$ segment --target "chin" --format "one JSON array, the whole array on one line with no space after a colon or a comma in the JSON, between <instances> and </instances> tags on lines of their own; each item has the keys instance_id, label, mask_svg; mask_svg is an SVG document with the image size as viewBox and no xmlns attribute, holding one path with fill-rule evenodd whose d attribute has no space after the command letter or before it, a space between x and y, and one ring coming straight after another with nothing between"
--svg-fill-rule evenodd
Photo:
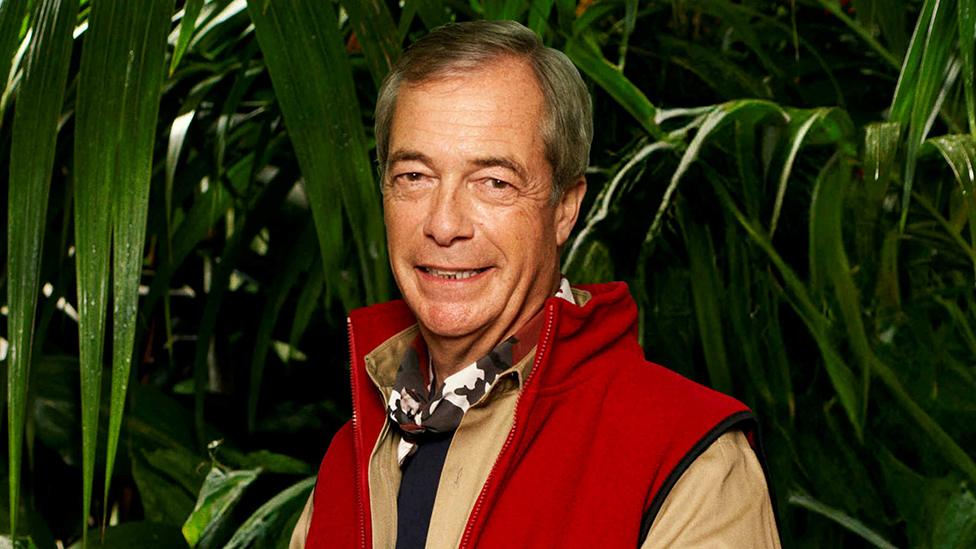
<instances>
[{"instance_id":1,"label":"chin","mask_svg":"<svg viewBox=\"0 0 976 549\"><path fill-rule=\"evenodd\" d=\"M418 308L413 308L419 322L427 331L442 337L460 337L472 333L485 323L478 321L479 315L472 307L463 305L435 305L429 304Z\"/></svg>"}]
</instances>

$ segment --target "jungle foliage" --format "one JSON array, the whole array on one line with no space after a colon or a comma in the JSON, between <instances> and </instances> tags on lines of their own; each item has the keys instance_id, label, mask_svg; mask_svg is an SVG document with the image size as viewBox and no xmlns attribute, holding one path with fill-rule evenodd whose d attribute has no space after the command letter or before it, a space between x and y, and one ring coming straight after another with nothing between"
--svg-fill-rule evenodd
<instances>
[{"instance_id":1,"label":"jungle foliage","mask_svg":"<svg viewBox=\"0 0 976 549\"><path fill-rule=\"evenodd\" d=\"M284 547L332 433L350 416L344 319L349 309L397 296L388 271L372 147L372 110L377 86L403 48L431 28L456 19L507 18L522 21L575 62L592 90L597 120L585 214L564 253L564 270L574 283L626 280L641 306L641 338L649 358L746 401L761 417L781 534L787 547L976 547L976 130L976 5L969 0L405 0L0 0L0 227L1 365L6 376L8 498L0 498L1 530L44 549L62 542L111 547Z\"/></svg>"}]
</instances>

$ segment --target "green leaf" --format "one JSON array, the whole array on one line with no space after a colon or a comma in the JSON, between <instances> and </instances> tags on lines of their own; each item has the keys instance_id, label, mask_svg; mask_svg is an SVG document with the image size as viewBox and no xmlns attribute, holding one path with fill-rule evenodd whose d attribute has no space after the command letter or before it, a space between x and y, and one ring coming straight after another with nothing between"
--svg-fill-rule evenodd
<instances>
[{"instance_id":1,"label":"green leaf","mask_svg":"<svg viewBox=\"0 0 976 549\"><path fill-rule=\"evenodd\" d=\"M7 85L11 66L11 59L16 50L21 38L21 32L28 10L29 0L5 0L0 3L0 95L2 95Z\"/></svg>"},{"instance_id":2,"label":"green leaf","mask_svg":"<svg viewBox=\"0 0 976 549\"><path fill-rule=\"evenodd\" d=\"M962 198L968 202L970 244L972 248L976 248L976 139L971 135L948 135L928 140L924 146L934 147L944 158L952 170L960 187ZM976 258L974 258L974 272L976 272Z\"/></svg>"},{"instance_id":3,"label":"green leaf","mask_svg":"<svg viewBox=\"0 0 976 549\"><path fill-rule=\"evenodd\" d=\"M791 305L803 321L817 345L824 362L825 369L843 408L854 429L858 440L863 438L861 411L855 377L836 349L831 340L828 321L814 304L805 286L796 274L783 259L761 227L755 222L746 218L718 178L712 175L709 180L724 209L734 217L750 238L767 256L782 278L787 290L787 296Z\"/></svg>"},{"instance_id":4,"label":"green leaf","mask_svg":"<svg viewBox=\"0 0 976 549\"><path fill-rule=\"evenodd\" d=\"M182 527L182 534L191 548L199 545L208 546L214 542L214 537L231 515L231 511L239 501L245 490L259 475L261 469L253 469L225 472L214 466L208 474L199 494L195 508Z\"/></svg>"},{"instance_id":5,"label":"green leaf","mask_svg":"<svg viewBox=\"0 0 976 549\"><path fill-rule=\"evenodd\" d=\"M731 328L732 333L738 343L732 363L744 365L750 380L748 384L744 384L747 390L754 389L765 404L770 406L774 404L773 391L766 372L766 365L760 352L760 348L766 346L775 327L769 323L767 311L754 304L752 295L755 287L749 253L744 241L738 231L728 230L726 234L724 250L728 257L728 282L725 288L725 298L723 310L727 311L725 321ZM734 226L734 220L730 220L726 226Z\"/></svg>"},{"instance_id":6,"label":"green leaf","mask_svg":"<svg viewBox=\"0 0 976 549\"><path fill-rule=\"evenodd\" d=\"M884 210L884 199L892 180L897 176L900 166L899 147L901 126L894 122L871 123L864 128L864 147L862 161L865 183L861 191L862 197L856 222L855 240L859 260L876 255L876 247L875 236L880 215Z\"/></svg>"},{"instance_id":7,"label":"green leaf","mask_svg":"<svg viewBox=\"0 0 976 549\"><path fill-rule=\"evenodd\" d=\"M860 408L858 415L861 429L866 416L871 368L874 358L865 330L861 313L862 308L859 295L844 248L843 238L844 200L851 182L850 175L853 167L845 158L835 155L821 171L814 188L809 217L809 260L813 280L828 279L834 290L834 294L847 330L847 342L862 369Z\"/></svg>"},{"instance_id":8,"label":"green leaf","mask_svg":"<svg viewBox=\"0 0 976 549\"><path fill-rule=\"evenodd\" d=\"M377 89L400 55L400 48L396 26L388 9L385 2L378 0L343 0L342 4L348 14L355 31L355 37L359 43L365 56L367 65Z\"/></svg>"},{"instance_id":9,"label":"green leaf","mask_svg":"<svg viewBox=\"0 0 976 549\"><path fill-rule=\"evenodd\" d=\"M691 290L697 322L698 333L701 341L709 377L709 384L717 390L727 393L732 393L732 376L727 357L721 311L725 305L724 291L716 263L714 247L708 225L692 219L687 206L683 205L678 210L678 217L689 258L689 269L691 277Z\"/></svg>"},{"instance_id":10,"label":"green leaf","mask_svg":"<svg viewBox=\"0 0 976 549\"><path fill-rule=\"evenodd\" d=\"M970 134L976 135L976 93L974 93L974 80L976 80L976 63L974 59L976 47L976 3L964 0L958 0L958 11L960 57L962 62L962 70L963 86L966 104L966 110Z\"/></svg>"},{"instance_id":11,"label":"green leaf","mask_svg":"<svg viewBox=\"0 0 976 549\"><path fill-rule=\"evenodd\" d=\"M189 0L185 3L180 23L179 34L173 52L169 69L169 75L172 76L180 62L188 47L194 31L196 22L205 0Z\"/></svg>"},{"instance_id":12,"label":"green leaf","mask_svg":"<svg viewBox=\"0 0 976 549\"><path fill-rule=\"evenodd\" d=\"M264 504L241 525L226 545L224 549L233 549L273 545L279 547L286 543L288 538L286 534L292 530L297 519L302 512L307 499L314 488L316 477L312 476L296 483L273 497Z\"/></svg>"},{"instance_id":13,"label":"green leaf","mask_svg":"<svg viewBox=\"0 0 976 549\"><path fill-rule=\"evenodd\" d=\"M656 109L640 89L633 84L617 67L607 61L596 47L584 42L581 38L573 37L566 43L565 52L581 71L595 82L620 104L626 111L632 115L648 134L658 140L663 140L667 137L655 121Z\"/></svg>"},{"instance_id":14,"label":"green leaf","mask_svg":"<svg viewBox=\"0 0 976 549\"><path fill-rule=\"evenodd\" d=\"M78 6L73 2L43 0L36 5L35 26L24 65L24 74L14 116L9 173L9 217L7 259L9 271L8 293L9 305L9 368L7 373L10 522L11 536L16 536L16 511L19 505L21 464L26 401L33 343L33 326L37 302L48 199L58 128L71 53L72 33ZM10 1L0 6L0 23L15 7Z\"/></svg>"},{"instance_id":15,"label":"green leaf","mask_svg":"<svg viewBox=\"0 0 976 549\"><path fill-rule=\"evenodd\" d=\"M329 243L342 242L343 216L351 228L367 303L386 301L390 292L390 281L378 188L373 179L366 141L358 109L349 107L358 105L350 68L332 7L308 0L289 0L270 3L263 9L252 1L248 6L290 137L305 179L306 190L318 233L324 271L337 287L343 283L340 279L342 246L332 248ZM347 302L344 306L351 308L359 303Z\"/></svg>"},{"instance_id":16,"label":"green leaf","mask_svg":"<svg viewBox=\"0 0 976 549\"><path fill-rule=\"evenodd\" d=\"M775 233L782 207L783 201L796 157L811 130L820 125L831 124L835 133L838 137L852 133L852 125L849 118L840 110L829 108L822 108L809 111L793 112L788 126L789 140L789 149L778 178L777 191L770 223L769 233L771 238ZM832 117L840 118L841 122L831 121Z\"/></svg>"},{"instance_id":17,"label":"green leaf","mask_svg":"<svg viewBox=\"0 0 976 549\"><path fill-rule=\"evenodd\" d=\"M135 7L128 1L117 7L122 13L109 30L116 36L112 48L120 48L119 59L125 59L123 78L116 82L119 87L106 89L107 93L119 94L122 98L122 108L106 121L118 125L118 141L113 150L116 157L112 183L113 223L113 355L111 403L107 444L104 496L107 502L114 467L134 350L139 291L142 269L156 124L165 67L164 54L174 0L156 0ZM108 68L115 72L122 72L122 66ZM107 522L107 505L102 522Z\"/></svg>"},{"instance_id":18,"label":"green leaf","mask_svg":"<svg viewBox=\"0 0 976 549\"><path fill-rule=\"evenodd\" d=\"M644 238L644 247L648 246L659 233L664 217L671 205L673 197L684 175L699 156L706 142L728 123L738 119L748 119L752 124L767 118L787 122L787 114L777 105L768 101L756 100L741 100L725 103L714 107L707 115L691 142L685 150L678 166L673 173L651 224Z\"/></svg>"},{"instance_id":19,"label":"green leaf","mask_svg":"<svg viewBox=\"0 0 976 549\"><path fill-rule=\"evenodd\" d=\"M800 493L792 493L789 497L789 503L816 513L843 527L847 530L857 535L874 546L883 549L897 549L894 545L887 541L879 534L865 525L860 521L841 510L837 509L817 500L811 496L802 492Z\"/></svg>"},{"instance_id":20,"label":"green leaf","mask_svg":"<svg viewBox=\"0 0 976 549\"><path fill-rule=\"evenodd\" d=\"M907 149L905 159L900 226L903 232L905 227L919 148L930 129L938 112L939 98L947 82L947 73L956 33L954 2L947 0L926 0L916 26L895 91L890 110L890 120L899 123L906 128Z\"/></svg>"},{"instance_id":21,"label":"green leaf","mask_svg":"<svg viewBox=\"0 0 976 549\"><path fill-rule=\"evenodd\" d=\"M623 184L639 166L643 166L653 153L672 149L672 145L661 140L650 144L645 144L630 155L613 177L601 190L587 214L584 226L577 233L570 246L563 262L563 272L570 274L582 267L579 257L581 247L588 241L598 225L607 219L611 211L611 207L621 199ZM583 278L579 280L590 280Z\"/></svg>"},{"instance_id":22,"label":"green leaf","mask_svg":"<svg viewBox=\"0 0 976 549\"><path fill-rule=\"evenodd\" d=\"M90 509L99 404L101 392L102 358L111 242L114 227L115 255L115 297L112 404L107 485L110 479L127 384L134 337L137 290L141 270L145 220L156 121L162 77L164 46L173 0L157 0L149 4L136 4L122 0L103 0L93 4L81 61L76 111L75 154L76 194L75 206L82 397L83 516L87 517Z\"/></svg>"}]
</instances>

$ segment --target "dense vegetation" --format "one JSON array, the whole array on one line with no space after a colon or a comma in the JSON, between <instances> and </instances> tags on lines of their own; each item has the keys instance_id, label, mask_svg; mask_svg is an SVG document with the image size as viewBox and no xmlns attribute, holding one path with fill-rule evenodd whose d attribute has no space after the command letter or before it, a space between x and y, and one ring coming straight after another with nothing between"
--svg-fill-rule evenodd
<instances>
[{"instance_id":1,"label":"dense vegetation","mask_svg":"<svg viewBox=\"0 0 976 549\"><path fill-rule=\"evenodd\" d=\"M597 128L584 217L564 255L564 270L575 283L626 279L640 304L642 341L650 358L748 402L761 417L785 546L976 547L976 190L975 5L969 0L470 0L339 0L0 0L0 76L0 164L2 245L0 362L6 375L9 499L0 497L0 527L45 548L87 539L88 546L283 547L332 433L350 415L343 317L350 308L396 297L388 270L372 150L372 109L377 85L405 45L441 23L479 18L519 19L574 60L593 90Z\"/></svg>"}]
</instances>

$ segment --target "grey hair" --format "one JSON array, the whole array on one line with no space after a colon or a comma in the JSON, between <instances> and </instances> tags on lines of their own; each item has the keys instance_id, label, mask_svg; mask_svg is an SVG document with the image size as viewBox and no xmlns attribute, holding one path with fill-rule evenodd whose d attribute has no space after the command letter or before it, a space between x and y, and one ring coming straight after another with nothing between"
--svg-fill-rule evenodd
<instances>
[{"instance_id":1,"label":"grey hair","mask_svg":"<svg viewBox=\"0 0 976 549\"><path fill-rule=\"evenodd\" d=\"M482 21L449 24L435 29L408 48L381 84L375 111L375 131L377 159L381 177L385 171L392 123L399 89L403 83L414 84L430 81L450 74L476 70L487 62L510 56L525 60L532 66L544 99L544 111L540 129L545 148L545 154L553 173L553 198L557 199L568 186L583 176L588 164L593 131L592 110L590 95L576 67L563 52L545 46L534 32L514 21Z\"/></svg>"}]
</instances>

